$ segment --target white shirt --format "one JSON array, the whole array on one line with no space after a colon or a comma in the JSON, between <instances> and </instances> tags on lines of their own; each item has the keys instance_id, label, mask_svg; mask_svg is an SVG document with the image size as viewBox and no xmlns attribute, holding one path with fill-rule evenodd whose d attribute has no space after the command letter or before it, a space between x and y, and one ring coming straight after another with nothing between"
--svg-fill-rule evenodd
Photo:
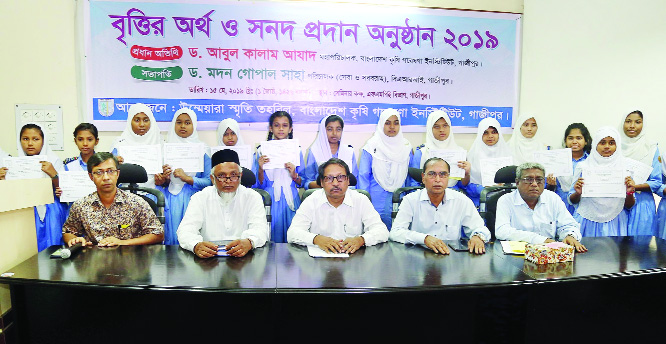
<instances>
[{"instance_id":1,"label":"white shirt","mask_svg":"<svg viewBox=\"0 0 666 344\"><path fill-rule=\"evenodd\" d=\"M425 188L409 194L403 198L390 233L390 239L397 242L412 244L424 244L425 238L429 235L444 240L459 240L461 236L461 227L469 238L477 234L482 240L487 241L491 238L490 232L485 226L472 201L464 195L452 189L447 189L441 204L434 206L431 201Z\"/></svg>"},{"instance_id":2,"label":"white shirt","mask_svg":"<svg viewBox=\"0 0 666 344\"><path fill-rule=\"evenodd\" d=\"M563 240L570 235L580 242L581 238L579 225L568 211L563 201L556 193L546 190L541 195L534 209L530 209L517 189L510 193L502 196L498 201L496 212L495 233L497 238L501 240L523 241L535 244L544 242L547 238Z\"/></svg>"},{"instance_id":3,"label":"white shirt","mask_svg":"<svg viewBox=\"0 0 666 344\"><path fill-rule=\"evenodd\" d=\"M215 241L245 239L250 239L254 248L263 246L269 239L269 231L267 223L265 210L261 196L255 191L239 185L236 194L229 204L225 206L215 186L209 186L192 196L184 216L177 230L178 239L182 248L192 251L197 244L203 241Z\"/></svg>"},{"instance_id":4,"label":"white shirt","mask_svg":"<svg viewBox=\"0 0 666 344\"><path fill-rule=\"evenodd\" d=\"M389 231L370 201L366 196L352 189L348 189L342 203L337 208L330 204L323 189L318 189L305 199L297 211L287 232L287 242L303 245L312 245L315 237L320 234L338 240L343 240L350 237L363 236L366 247L388 241Z\"/></svg>"}]
</instances>

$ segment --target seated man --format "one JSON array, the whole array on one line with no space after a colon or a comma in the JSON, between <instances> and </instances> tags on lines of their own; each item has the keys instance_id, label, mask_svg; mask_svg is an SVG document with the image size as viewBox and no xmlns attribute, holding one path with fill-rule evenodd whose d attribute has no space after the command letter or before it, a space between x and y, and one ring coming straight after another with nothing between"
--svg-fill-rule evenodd
<instances>
[{"instance_id":1,"label":"seated man","mask_svg":"<svg viewBox=\"0 0 666 344\"><path fill-rule=\"evenodd\" d=\"M545 170L541 164L528 162L517 166L516 175L517 190L503 196L498 200L495 225L497 238L501 240L524 241L530 243L542 243L553 242L555 238L559 238L562 242L574 246L578 253L588 251L579 241L581 237L579 225L568 211L562 199L555 193L548 190L544 190Z\"/></svg>"},{"instance_id":2,"label":"seated man","mask_svg":"<svg viewBox=\"0 0 666 344\"><path fill-rule=\"evenodd\" d=\"M386 226L368 198L364 195L352 189L348 189L350 170L347 164L341 159L332 158L318 167L318 182L323 188L315 191L302 203L297 211L287 232L287 242L304 245L314 244L327 252L352 254L363 246L370 246L387 241L389 233Z\"/></svg>"},{"instance_id":3,"label":"seated man","mask_svg":"<svg viewBox=\"0 0 666 344\"><path fill-rule=\"evenodd\" d=\"M485 253L485 242L491 239L491 234L485 226L472 201L464 195L452 189L447 189L450 168L448 163L443 159L434 157L427 160L423 165L422 178L425 188L411 193L405 196L401 203L390 234L390 239L397 242L403 243L424 245L436 253L449 254L449 249L443 240L460 240L462 228L469 239L468 244L469 252L480 254Z\"/></svg>"},{"instance_id":4,"label":"seated man","mask_svg":"<svg viewBox=\"0 0 666 344\"><path fill-rule=\"evenodd\" d=\"M218 247L213 241L232 240L224 247L228 255L235 257L243 257L254 248L263 247L270 237L262 197L255 191L240 185L242 170L237 152L226 148L213 154L211 158L211 173L210 177L213 185L205 188L192 196L182 221L177 230L178 240L182 248L191 251L200 258L209 258L217 255Z\"/></svg>"},{"instance_id":5,"label":"seated man","mask_svg":"<svg viewBox=\"0 0 666 344\"><path fill-rule=\"evenodd\" d=\"M90 156L87 166L89 176L96 186L97 191L74 202L70 210L69 215L63 226L63 241L71 246L79 242L85 244L96 244L100 246L135 245L153 244L162 242L164 237L162 225L148 203L139 196L117 188L117 181L119 176L118 161L110 152L100 152Z\"/></svg>"}]
</instances>

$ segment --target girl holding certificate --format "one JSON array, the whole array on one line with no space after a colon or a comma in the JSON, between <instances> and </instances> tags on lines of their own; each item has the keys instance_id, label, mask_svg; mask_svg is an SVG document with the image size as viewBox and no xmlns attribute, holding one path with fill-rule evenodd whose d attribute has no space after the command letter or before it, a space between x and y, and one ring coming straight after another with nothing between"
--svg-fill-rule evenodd
<instances>
[{"instance_id":1,"label":"girl holding certificate","mask_svg":"<svg viewBox=\"0 0 666 344\"><path fill-rule=\"evenodd\" d=\"M336 115L329 115L320 121L318 134L312 146L308 149L307 162L305 169L305 177L306 181L304 185L306 189L313 188L322 188L316 183L318 176L318 167L327 161L332 158L339 158L344 161L349 167L354 176L358 177L358 169L354 149L351 145L342 144L344 122L342 118Z\"/></svg>"},{"instance_id":2,"label":"girl holding certificate","mask_svg":"<svg viewBox=\"0 0 666 344\"><path fill-rule=\"evenodd\" d=\"M80 156L65 159L64 166L65 171L87 171L87 161L95 152L95 148L99 142L98 131L94 125L89 123L81 123L74 129L74 141L80 152Z\"/></svg>"},{"instance_id":3,"label":"girl holding certificate","mask_svg":"<svg viewBox=\"0 0 666 344\"><path fill-rule=\"evenodd\" d=\"M209 155L203 153L203 172L193 173L187 173L181 168L173 168L168 165L163 165L163 173L156 176L155 182L159 185L158 189L164 194L166 203L165 214L164 245L179 245L176 233L192 195L208 186L212 185L210 178L211 163ZM167 134L167 143L186 144L202 144L196 131L198 122L196 113L188 108L182 108L175 113L169 130Z\"/></svg>"},{"instance_id":4,"label":"girl holding certificate","mask_svg":"<svg viewBox=\"0 0 666 344\"><path fill-rule=\"evenodd\" d=\"M593 169L605 171L610 170L619 170L625 176L625 159L621 151L621 137L618 131L611 127L601 127L595 134L592 144L593 149L588 159L578 164L574 174L575 181L569 192L569 203L576 205L576 210L573 216L581 225L581 235L586 236L627 236L627 227L628 213L623 209L630 209L635 203L634 193L635 189L633 179L628 176L624 177L624 188L626 195L619 197L581 197L585 186L585 180L581 177L584 171ZM594 190L600 192L607 191L614 186L610 184L607 186Z\"/></svg>"},{"instance_id":5,"label":"girl holding certificate","mask_svg":"<svg viewBox=\"0 0 666 344\"><path fill-rule=\"evenodd\" d=\"M221 121L218 126L217 131L217 138L218 146L227 146L244 145L244 141L240 134L240 130L238 122L231 118L228 118Z\"/></svg>"},{"instance_id":6,"label":"girl holding certificate","mask_svg":"<svg viewBox=\"0 0 666 344\"><path fill-rule=\"evenodd\" d=\"M0 180L3 180L6 174L7 170L6 166L5 168L4 165L3 158L6 157L10 156L10 155L0 148Z\"/></svg>"},{"instance_id":7,"label":"girl holding certificate","mask_svg":"<svg viewBox=\"0 0 666 344\"><path fill-rule=\"evenodd\" d=\"M435 150L457 150L464 151L464 149L456 144L454 136L451 130L451 124L450 119L446 112L438 110L430 113L427 120L425 138L425 143L417 147L410 161L409 167L422 169L425 161L432 157L431 152ZM460 181L449 177L449 182L448 187L456 189L460 189L469 183L470 175L470 163L466 161L458 161L458 167L465 170L465 177ZM411 180L411 186L419 186L418 182Z\"/></svg>"},{"instance_id":8,"label":"girl holding certificate","mask_svg":"<svg viewBox=\"0 0 666 344\"><path fill-rule=\"evenodd\" d=\"M661 198L660 202L657 209L657 225L658 237L666 240L666 156L663 151L660 157L662 172L662 183L657 193Z\"/></svg>"},{"instance_id":9,"label":"girl holding certificate","mask_svg":"<svg viewBox=\"0 0 666 344\"><path fill-rule=\"evenodd\" d=\"M299 193L297 187L302 187L304 183L303 170L304 165L302 153L299 149L300 161L300 166L296 167L293 163L286 163L284 167L264 170L264 164L270 162L269 157L261 153L261 146L259 146L254 156L253 171L258 179L255 186L267 191L270 195L272 200L271 213L271 241L279 243L287 242L286 234L300 202ZM293 122L291 117L286 111L277 111L270 116L269 123L269 131L267 140L281 140L293 138Z\"/></svg>"},{"instance_id":10,"label":"girl holding certificate","mask_svg":"<svg viewBox=\"0 0 666 344\"><path fill-rule=\"evenodd\" d=\"M592 139L588 129L581 123L572 123L566 128L563 140L564 147L572 150L573 173L575 170L578 163L586 160L590 152L592 144ZM568 202L569 191L574 180L572 175L570 176L561 176L556 178L549 176L548 179L548 185L556 185L555 191L563 201L569 211L573 215L576 208Z\"/></svg>"},{"instance_id":11,"label":"girl holding certificate","mask_svg":"<svg viewBox=\"0 0 666 344\"><path fill-rule=\"evenodd\" d=\"M510 148L500 133L501 127L500 123L494 118L487 117L480 121L477 130L477 136L468 153L467 160L471 163L470 174L470 180L466 187L466 191L468 196L478 208L481 194L484 187L482 181L482 174L481 167L485 160L495 158L512 157L512 153Z\"/></svg>"},{"instance_id":12,"label":"girl holding certificate","mask_svg":"<svg viewBox=\"0 0 666 344\"><path fill-rule=\"evenodd\" d=\"M537 139L538 126L535 115L527 115L522 112L515 123L519 126L519 130L514 132L511 138L507 143L511 150L513 155L513 160L515 165L519 165L526 162L534 162L533 152L538 151L542 151L547 149L547 146Z\"/></svg>"},{"instance_id":13,"label":"girl holding certificate","mask_svg":"<svg viewBox=\"0 0 666 344\"><path fill-rule=\"evenodd\" d=\"M658 193L661 186L661 164L659 160L659 153L656 142L653 142L647 139L642 131L643 127L643 116L642 112L637 110L632 112L625 116L621 126L620 134L622 142L622 153L625 157L633 159L653 168L646 182L635 186L636 194L635 193L636 202L635 206L629 210L628 227L628 235L658 235L656 216L656 205L652 193Z\"/></svg>"},{"instance_id":14,"label":"girl holding certificate","mask_svg":"<svg viewBox=\"0 0 666 344\"><path fill-rule=\"evenodd\" d=\"M18 144L17 142L19 156L42 156L44 159L40 161L42 166L42 171L51 178L54 191L59 185L58 172L63 170L63 164L61 159L54 153L50 150L41 127L35 124L26 124L21 129ZM35 207L35 223L37 234L37 244L39 252L52 245L62 245L62 227L67 216L66 209L59 201L59 197L54 194L54 202L49 204Z\"/></svg>"},{"instance_id":15,"label":"girl holding certificate","mask_svg":"<svg viewBox=\"0 0 666 344\"><path fill-rule=\"evenodd\" d=\"M119 161L123 162L122 156L118 156L118 147L127 146L158 145L162 145L163 141L160 136L160 132L151 109L147 105L140 103L131 105L128 111L128 118L125 129L117 139L111 144L112 154L117 156ZM148 182L139 184L139 186L150 188L155 188L155 174L148 174ZM158 174L158 178L162 178Z\"/></svg>"},{"instance_id":16,"label":"girl holding certificate","mask_svg":"<svg viewBox=\"0 0 666 344\"><path fill-rule=\"evenodd\" d=\"M357 188L367 190L370 194L373 205L390 231L391 228L392 194L396 189L409 185L408 167L412 154L412 147L408 140L403 137L400 124L400 113L394 109L386 109L381 114L374 134L367 142L362 151L360 162Z\"/></svg>"}]
</instances>

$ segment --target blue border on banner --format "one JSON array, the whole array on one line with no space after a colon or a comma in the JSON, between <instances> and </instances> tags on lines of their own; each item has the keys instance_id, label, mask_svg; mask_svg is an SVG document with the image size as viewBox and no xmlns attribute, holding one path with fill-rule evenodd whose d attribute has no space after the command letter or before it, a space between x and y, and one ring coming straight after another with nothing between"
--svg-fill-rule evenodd
<instances>
[{"instance_id":1,"label":"blue border on banner","mask_svg":"<svg viewBox=\"0 0 666 344\"><path fill-rule=\"evenodd\" d=\"M398 104L372 103L330 102L277 101L261 100L226 100L204 99L166 99L144 98L93 98L93 120L126 121L128 108L135 103L143 103L150 106L157 122L170 122L175 112L184 107L192 108L197 114L199 121L218 122L227 118L233 118L242 123L266 122L273 112L281 110L290 113L295 123L317 123L326 115L337 115L343 118L346 124L377 124L380 113L385 109L393 108L401 112L401 125L425 125L430 111L441 110L448 113L453 126L476 127L483 118L490 117L497 119L502 127L512 127L513 107L466 106L442 105Z\"/></svg>"}]
</instances>

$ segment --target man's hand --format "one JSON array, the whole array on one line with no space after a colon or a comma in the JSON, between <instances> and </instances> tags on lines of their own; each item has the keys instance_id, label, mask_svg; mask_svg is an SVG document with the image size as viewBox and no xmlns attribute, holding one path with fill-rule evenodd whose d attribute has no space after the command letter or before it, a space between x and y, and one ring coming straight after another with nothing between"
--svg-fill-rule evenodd
<instances>
[{"instance_id":1,"label":"man's hand","mask_svg":"<svg viewBox=\"0 0 666 344\"><path fill-rule=\"evenodd\" d=\"M74 246L75 244L80 243L85 246L92 245L92 242L86 241L87 240L83 237L77 237L70 239L67 243L68 247Z\"/></svg>"},{"instance_id":2,"label":"man's hand","mask_svg":"<svg viewBox=\"0 0 666 344\"><path fill-rule=\"evenodd\" d=\"M217 255L218 246L210 242L201 242L197 244L196 244L193 251L195 255L201 258L209 258Z\"/></svg>"},{"instance_id":3,"label":"man's hand","mask_svg":"<svg viewBox=\"0 0 666 344\"><path fill-rule=\"evenodd\" d=\"M227 252L230 256L237 257L243 257L252 249L252 245L249 239L237 239L228 244L225 248Z\"/></svg>"},{"instance_id":4,"label":"man's hand","mask_svg":"<svg viewBox=\"0 0 666 344\"><path fill-rule=\"evenodd\" d=\"M313 243L326 252L334 253L338 253L342 252L343 248L342 241L331 238L326 236L318 235L314 238Z\"/></svg>"},{"instance_id":5,"label":"man's hand","mask_svg":"<svg viewBox=\"0 0 666 344\"><path fill-rule=\"evenodd\" d=\"M468 248L470 253L480 254L484 254L485 252L485 245L484 241L477 235L473 235L468 242Z\"/></svg>"},{"instance_id":6,"label":"man's hand","mask_svg":"<svg viewBox=\"0 0 666 344\"><path fill-rule=\"evenodd\" d=\"M587 252L587 248L583 245L571 235L569 235L564 239L563 243L573 246L576 250L576 252Z\"/></svg>"},{"instance_id":7,"label":"man's hand","mask_svg":"<svg viewBox=\"0 0 666 344\"><path fill-rule=\"evenodd\" d=\"M449 248L448 247L442 240L432 236L428 235L427 235L424 241L425 245L436 253L441 254L450 254Z\"/></svg>"},{"instance_id":8,"label":"man's hand","mask_svg":"<svg viewBox=\"0 0 666 344\"><path fill-rule=\"evenodd\" d=\"M122 240L112 236L103 239L98 242L98 246L103 247L108 247L124 245L124 240Z\"/></svg>"},{"instance_id":9,"label":"man's hand","mask_svg":"<svg viewBox=\"0 0 666 344\"><path fill-rule=\"evenodd\" d=\"M343 241L342 242L342 252L345 252L349 254L352 254L365 245L365 241L363 237L362 236L358 236L356 237L348 238Z\"/></svg>"}]
</instances>

